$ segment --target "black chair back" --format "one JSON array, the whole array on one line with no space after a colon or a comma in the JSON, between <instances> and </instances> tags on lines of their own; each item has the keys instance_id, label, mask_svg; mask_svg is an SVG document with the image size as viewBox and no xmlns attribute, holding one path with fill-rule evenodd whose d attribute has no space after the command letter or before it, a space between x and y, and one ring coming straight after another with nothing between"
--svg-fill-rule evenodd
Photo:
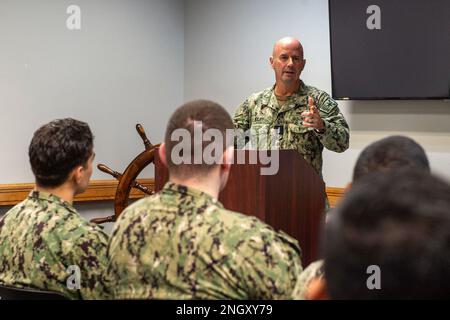
<instances>
[{"instance_id":1,"label":"black chair back","mask_svg":"<svg viewBox=\"0 0 450 320\"><path fill-rule=\"evenodd\" d=\"M0 300L68 300L65 296L59 293L29 288L18 288L9 286L1 285L0 283Z\"/></svg>"}]
</instances>

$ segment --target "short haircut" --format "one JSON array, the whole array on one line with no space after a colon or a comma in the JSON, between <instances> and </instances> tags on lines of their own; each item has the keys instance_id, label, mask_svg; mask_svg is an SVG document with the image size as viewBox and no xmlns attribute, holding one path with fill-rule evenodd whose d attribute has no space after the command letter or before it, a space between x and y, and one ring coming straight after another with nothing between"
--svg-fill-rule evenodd
<instances>
[{"instance_id":1,"label":"short haircut","mask_svg":"<svg viewBox=\"0 0 450 320\"><path fill-rule=\"evenodd\" d=\"M424 150L419 144L412 139L404 136L391 136L377 141L371 144L363 150L359 156L354 168L353 177L353 182L357 181L369 173L385 171L393 169L403 169L408 168L422 170L430 172L430 167L428 159Z\"/></svg>"},{"instance_id":2,"label":"short haircut","mask_svg":"<svg viewBox=\"0 0 450 320\"><path fill-rule=\"evenodd\" d=\"M217 103L207 100L196 100L187 103L178 108L171 117L168 123L165 135L166 153L166 157L170 174L172 174L183 179L193 176L206 174L218 164L208 164L203 161L203 156L200 164L189 163L174 164L172 157L171 158L173 147L181 142L176 141L172 141L171 137L173 132L178 129L185 129L189 133L191 140L190 150L191 150L190 158L194 159L194 122L201 122L202 128L202 133L209 129L217 129L222 134L223 140L223 144L221 149L222 153L229 146L233 144L233 140L227 142L226 135L227 128L233 130L234 126L230 116L226 110ZM215 141L202 141L202 150L211 143L218 143Z\"/></svg>"},{"instance_id":3,"label":"short haircut","mask_svg":"<svg viewBox=\"0 0 450 320\"><path fill-rule=\"evenodd\" d=\"M46 187L56 187L62 185L67 179L71 171L78 166L82 165L85 166L93 151L93 136L87 123L69 118L55 120L39 128L34 134L29 147L29 158L32 170L35 176L36 182L39 186Z\"/></svg>"},{"instance_id":4,"label":"short haircut","mask_svg":"<svg viewBox=\"0 0 450 320\"><path fill-rule=\"evenodd\" d=\"M400 171L371 174L353 185L346 197L337 207L327 224L325 255L325 276L329 295L333 299L387 299L446 298L450 297L450 185L442 180L425 172L416 170L400 170ZM367 272L370 265L378 266L380 270L381 289L368 290L367 281L373 272Z\"/></svg>"}]
</instances>

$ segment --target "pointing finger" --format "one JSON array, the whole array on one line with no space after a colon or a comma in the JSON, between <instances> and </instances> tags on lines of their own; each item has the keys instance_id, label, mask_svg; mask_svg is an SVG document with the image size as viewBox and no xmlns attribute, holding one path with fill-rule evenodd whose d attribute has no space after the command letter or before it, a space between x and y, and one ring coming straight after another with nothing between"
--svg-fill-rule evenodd
<instances>
[{"instance_id":1,"label":"pointing finger","mask_svg":"<svg viewBox=\"0 0 450 320\"><path fill-rule=\"evenodd\" d=\"M308 104L310 112L314 112L314 109L315 107L313 98L309 96L308 99Z\"/></svg>"}]
</instances>

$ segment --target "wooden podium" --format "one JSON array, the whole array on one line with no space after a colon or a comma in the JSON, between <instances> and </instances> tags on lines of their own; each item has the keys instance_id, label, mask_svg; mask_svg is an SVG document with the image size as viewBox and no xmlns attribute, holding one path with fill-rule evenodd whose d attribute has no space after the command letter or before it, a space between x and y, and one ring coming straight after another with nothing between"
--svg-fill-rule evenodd
<instances>
[{"instance_id":1,"label":"wooden podium","mask_svg":"<svg viewBox=\"0 0 450 320\"><path fill-rule=\"evenodd\" d=\"M235 151L234 163L238 160L237 152L245 153L245 164L234 164L232 166L229 179L227 185L221 193L219 199L225 208L257 217L277 230L282 230L299 241L302 251L302 265L306 266L318 258L318 248L319 232L322 228L324 222L325 190L324 182L296 150L279 150L279 169L276 175L261 175L261 168L268 167L260 163L250 164L251 154L259 152L258 151ZM160 191L168 179L168 170L161 163L157 152L155 152L155 191Z\"/></svg>"}]
</instances>

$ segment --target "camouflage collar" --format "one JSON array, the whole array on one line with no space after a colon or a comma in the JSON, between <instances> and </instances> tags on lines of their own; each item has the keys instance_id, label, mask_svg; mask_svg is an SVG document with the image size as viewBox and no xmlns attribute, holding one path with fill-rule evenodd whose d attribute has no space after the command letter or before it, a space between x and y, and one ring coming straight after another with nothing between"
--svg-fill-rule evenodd
<instances>
[{"instance_id":1,"label":"camouflage collar","mask_svg":"<svg viewBox=\"0 0 450 320\"><path fill-rule=\"evenodd\" d=\"M307 90L306 86L302 80L300 80L300 84L299 89L297 92L298 95L302 95L306 94L306 88Z\"/></svg>"},{"instance_id":2,"label":"camouflage collar","mask_svg":"<svg viewBox=\"0 0 450 320\"><path fill-rule=\"evenodd\" d=\"M276 85L275 83L272 87L265 89L262 93L261 98L262 96L261 103L262 105L271 106L275 104L270 102L277 102L274 90ZM304 97L307 93L307 88L303 81L301 79L299 88L297 92L291 96L291 98L287 100L289 102L296 101L299 99L304 98Z\"/></svg>"},{"instance_id":3,"label":"camouflage collar","mask_svg":"<svg viewBox=\"0 0 450 320\"><path fill-rule=\"evenodd\" d=\"M277 107L278 105L277 99L275 93L275 84L271 87L264 90L262 96L261 104L274 110L278 112L285 112L295 108L299 105L306 105L307 101L307 96L306 98L307 91L307 87L301 79L300 84L298 91L291 96L287 99L285 104L281 108Z\"/></svg>"},{"instance_id":4,"label":"camouflage collar","mask_svg":"<svg viewBox=\"0 0 450 320\"><path fill-rule=\"evenodd\" d=\"M300 84L299 88L296 93L291 96L294 97L301 96L306 94L306 86L302 80L300 80ZM274 92L276 84L275 84L270 88L269 89L270 93L274 95Z\"/></svg>"},{"instance_id":5,"label":"camouflage collar","mask_svg":"<svg viewBox=\"0 0 450 320\"><path fill-rule=\"evenodd\" d=\"M174 183L172 182L167 182L162 190L162 192L167 193L176 193L181 194L184 196L189 196L196 199L201 199L207 203L209 203L221 207L219 208L223 208L223 205L216 199L210 195L197 189L183 185Z\"/></svg>"},{"instance_id":6,"label":"camouflage collar","mask_svg":"<svg viewBox=\"0 0 450 320\"><path fill-rule=\"evenodd\" d=\"M75 213L78 213L75 209L70 203L55 195L50 193L34 190L33 190L29 193L28 197L29 199L33 199L43 201L45 201L58 204L62 206Z\"/></svg>"}]
</instances>

